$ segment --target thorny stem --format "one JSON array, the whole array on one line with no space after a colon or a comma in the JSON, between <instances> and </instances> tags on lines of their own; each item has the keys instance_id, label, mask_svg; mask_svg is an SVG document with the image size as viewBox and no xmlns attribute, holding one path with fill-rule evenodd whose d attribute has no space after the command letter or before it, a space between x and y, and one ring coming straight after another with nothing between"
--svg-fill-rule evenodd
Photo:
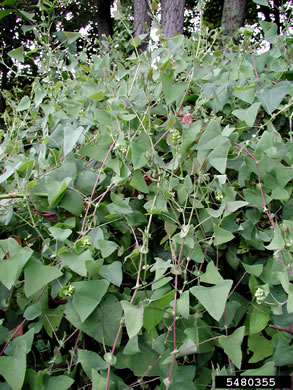
<instances>
[{"instance_id":1,"label":"thorny stem","mask_svg":"<svg viewBox=\"0 0 293 390\"><path fill-rule=\"evenodd\" d=\"M252 48L252 46L250 46L251 50L251 54L253 65L255 71L256 77L258 81L260 80L256 67L254 56Z\"/></svg>"},{"instance_id":2,"label":"thorny stem","mask_svg":"<svg viewBox=\"0 0 293 390\"><path fill-rule=\"evenodd\" d=\"M288 330L288 329L273 325L269 325L269 328L271 328L281 331L286 332L293 335L293 331L292 330Z\"/></svg>"},{"instance_id":3,"label":"thorny stem","mask_svg":"<svg viewBox=\"0 0 293 390\"><path fill-rule=\"evenodd\" d=\"M78 345L79 340L81 335L81 329L78 333L74 346L71 357L69 365L69 370L70 372L73 362L73 358Z\"/></svg>"},{"instance_id":4,"label":"thorny stem","mask_svg":"<svg viewBox=\"0 0 293 390\"><path fill-rule=\"evenodd\" d=\"M133 387L140 383L150 370L160 361L161 357L158 357L156 361L148 368L140 378L139 380L129 385L128 387Z\"/></svg>"},{"instance_id":5,"label":"thorny stem","mask_svg":"<svg viewBox=\"0 0 293 390\"><path fill-rule=\"evenodd\" d=\"M168 382L170 385L174 365L176 360L177 343L176 336L176 317L177 297L178 277L177 273L175 276L175 293L174 297L173 316L173 325L172 323L173 331L173 355L171 364L168 377ZM169 384L166 388L166 390L168 390L169 386Z\"/></svg>"},{"instance_id":6,"label":"thorny stem","mask_svg":"<svg viewBox=\"0 0 293 390\"><path fill-rule=\"evenodd\" d=\"M173 355L171 364L168 377L168 382L170 385L174 365L176 360L177 347L176 332L176 319L177 299L178 279L178 275L176 272L175 279L175 293L174 297L173 314L173 325L172 323L173 331ZM176 269L178 270L180 265L182 254L184 243L184 237L181 242L181 245L178 257ZM168 387L167 385L166 390L168 390L169 386Z\"/></svg>"},{"instance_id":7,"label":"thorny stem","mask_svg":"<svg viewBox=\"0 0 293 390\"><path fill-rule=\"evenodd\" d=\"M275 229L275 225L273 220L268 211L265 200L262 185L259 168L259 161L257 161L255 157L245 148L243 148L240 144L236 144L236 146L240 148L255 162L256 166L257 174L258 178L259 186L260 191L263 205L264 212L265 212L273 228L274 231Z\"/></svg>"},{"instance_id":8,"label":"thorny stem","mask_svg":"<svg viewBox=\"0 0 293 390\"><path fill-rule=\"evenodd\" d=\"M130 301L131 305L132 304L135 298L137 290L139 283L141 273L143 256L140 253L140 260L139 265L136 282L135 289L133 293L133 295ZM113 357L119 338L123 325L124 321L124 317L120 320L120 325L115 338L114 343L112 347L111 354L111 358ZM109 364L108 366L106 383L105 390L108 390L109 388L110 377L111 365ZM146 229L145 232L146 235L149 235L149 233L152 217L152 213L149 218L149 221ZM155 204L157 196L155 196L154 199L151 209L152 211ZM136 234L135 236L134 234L135 240L137 242Z\"/></svg>"},{"instance_id":9,"label":"thorny stem","mask_svg":"<svg viewBox=\"0 0 293 390\"><path fill-rule=\"evenodd\" d=\"M226 312L226 308L224 311L224 318L225 332L226 338L228 335L227 320ZM230 357L227 354L228 358L228 360L230 371L231 376L233 373Z\"/></svg>"},{"instance_id":10,"label":"thorny stem","mask_svg":"<svg viewBox=\"0 0 293 390\"><path fill-rule=\"evenodd\" d=\"M22 327L26 321L26 319L24 319L15 329L13 333L5 344L1 352L0 351L0 356L2 356L7 347L9 343L14 337Z\"/></svg>"},{"instance_id":11,"label":"thorny stem","mask_svg":"<svg viewBox=\"0 0 293 390\"><path fill-rule=\"evenodd\" d=\"M92 200L100 178L102 172L106 162L113 148L114 144L114 141L110 146L104 159L100 168L95 184L91 193L90 200L90 201L87 206L83 220L82 224L81 233L83 236L84 234L86 220L89 210L90 209Z\"/></svg>"},{"instance_id":12,"label":"thorny stem","mask_svg":"<svg viewBox=\"0 0 293 390\"><path fill-rule=\"evenodd\" d=\"M257 173L259 184L261 194L263 205L264 211L268 217L269 220L273 229L274 231L275 229L275 225L273 220L269 213L265 202L264 195L263 191L262 186L259 168L259 163L255 158L246 148L241 148L243 147L239 144L236 144L236 146L240 148L246 152L250 158L254 161L256 165ZM279 263L286 269L291 276L293 276L293 272L288 270L285 263L283 261L280 257L278 253L275 254L275 255Z\"/></svg>"}]
</instances>

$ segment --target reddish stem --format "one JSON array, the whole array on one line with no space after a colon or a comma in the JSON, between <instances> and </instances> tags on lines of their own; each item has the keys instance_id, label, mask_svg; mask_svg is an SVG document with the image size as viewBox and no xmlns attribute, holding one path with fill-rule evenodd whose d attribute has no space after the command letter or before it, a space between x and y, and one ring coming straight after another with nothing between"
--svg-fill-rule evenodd
<instances>
[{"instance_id":1,"label":"reddish stem","mask_svg":"<svg viewBox=\"0 0 293 390\"><path fill-rule=\"evenodd\" d=\"M90 201L87 206L83 220L82 224L81 233L84 235L83 233L85 228L86 219L89 211L96 188L100 179L101 174L107 160L113 148L114 144L115 143L112 143L109 148L105 157L100 168L96 181L94 186L90 197Z\"/></svg>"},{"instance_id":2,"label":"reddish stem","mask_svg":"<svg viewBox=\"0 0 293 390\"><path fill-rule=\"evenodd\" d=\"M79 340L81 335L81 330L80 330L76 339L76 340L73 350L70 361L69 366L69 370L71 370L71 367L73 363L73 358L78 345Z\"/></svg>"},{"instance_id":3,"label":"reddish stem","mask_svg":"<svg viewBox=\"0 0 293 390\"><path fill-rule=\"evenodd\" d=\"M24 324L26 321L26 319L24 319L15 329L13 333L8 340L4 346L1 352L0 351L0 356L2 356L7 347L9 343L14 337L18 332Z\"/></svg>"},{"instance_id":4,"label":"reddish stem","mask_svg":"<svg viewBox=\"0 0 293 390\"><path fill-rule=\"evenodd\" d=\"M176 317L177 299L178 279L178 274L176 274L175 277L175 291L173 309L173 322L172 326L173 330L173 355L171 364L168 377L168 382L170 385L174 365L176 360L177 347L176 330ZM184 243L184 237L181 242L181 245L178 257L176 269L178 270L180 266L183 249ZM169 384L166 388L166 390L168 390L169 386Z\"/></svg>"},{"instance_id":5,"label":"reddish stem","mask_svg":"<svg viewBox=\"0 0 293 390\"><path fill-rule=\"evenodd\" d=\"M144 373L140 378L139 380L129 385L128 387L133 387L140 383L142 380L153 367L159 362L161 358L159 357Z\"/></svg>"},{"instance_id":6,"label":"reddish stem","mask_svg":"<svg viewBox=\"0 0 293 390\"><path fill-rule=\"evenodd\" d=\"M269 325L269 328L271 328L281 331L286 332L293 335L293 331L289 330L285 328L280 327L272 325Z\"/></svg>"},{"instance_id":7,"label":"reddish stem","mask_svg":"<svg viewBox=\"0 0 293 390\"><path fill-rule=\"evenodd\" d=\"M264 211L266 214L273 228L274 231L275 229L275 225L273 220L268 211L265 200L262 185L259 168L259 163L255 158L246 148L241 148L243 147L239 144L236 144L236 146L244 150L245 153L255 162L256 166L257 173L260 190L262 200Z\"/></svg>"}]
</instances>

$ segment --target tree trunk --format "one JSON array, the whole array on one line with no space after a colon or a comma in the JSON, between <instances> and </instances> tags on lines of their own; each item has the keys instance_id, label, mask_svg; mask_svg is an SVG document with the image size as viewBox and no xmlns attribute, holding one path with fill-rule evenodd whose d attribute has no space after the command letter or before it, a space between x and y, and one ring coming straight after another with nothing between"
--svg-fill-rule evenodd
<instances>
[{"instance_id":1,"label":"tree trunk","mask_svg":"<svg viewBox=\"0 0 293 390\"><path fill-rule=\"evenodd\" d=\"M233 35L234 32L243 25L245 12L246 0L225 0L224 5L221 24L225 34L229 35Z\"/></svg>"},{"instance_id":2,"label":"tree trunk","mask_svg":"<svg viewBox=\"0 0 293 390\"><path fill-rule=\"evenodd\" d=\"M176 33L183 34L184 10L185 0L161 0L161 21L163 33L164 37L173 37Z\"/></svg>"},{"instance_id":3,"label":"tree trunk","mask_svg":"<svg viewBox=\"0 0 293 390\"><path fill-rule=\"evenodd\" d=\"M150 10L149 7L148 0L134 0L134 29L135 31L134 36L136 36L147 33L151 25L151 18L149 14ZM146 50L148 46L148 35L142 42L138 49L139 49L140 52Z\"/></svg>"},{"instance_id":4,"label":"tree trunk","mask_svg":"<svg viewBox=\"0 0 293 390\"><path fill-rule=\"evenodd\" d=\"M98 38L101 46L102 46L102 42L104 38L104 36L108 37L113 35L113 20L111 17L111 6L113 1L111 0L97 0L98 12L97 12L98 34Z\"/></svg>"}]
</instances>

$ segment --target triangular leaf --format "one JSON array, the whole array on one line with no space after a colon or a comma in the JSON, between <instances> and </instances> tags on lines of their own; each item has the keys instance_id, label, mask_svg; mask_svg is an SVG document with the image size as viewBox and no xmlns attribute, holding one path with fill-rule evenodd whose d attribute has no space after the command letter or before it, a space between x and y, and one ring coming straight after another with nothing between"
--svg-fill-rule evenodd
<instances>
[{"instance_id":1,"label":"triangular leaf","mask_svg":"<svg viewBox=\"0 0 293 390\"><path fill-rule=\"evenodd\" d=\"M246 122L247 125L252 127L254 124L260 105L260 103L254 103L247 109L237 109L232 112L232 114L242 121Z\"/></svg>"},{"instance_id":2,"label":"triangular leaf","mask_svg":"<svg viewBox=\"0 0 293 390\"><path fill-rule=\"evenodd\" d=\"M277 223L275 226L275 228L273 238L270 244L264 247L267 248L265 249L272 250L283 249L285 245L284 238L283 240L280 229Z\"/></svg>"},{"instance_id":3,"label":"triangular leaf","mask_svg":"<svg viewBox=\"0 0 293 390\"><path fill-rule=\"evenodd\" d=\"M222 336L218 338L219 343L224 349L225 352L229 357L236 367L240 369L241 368L242 358L242 354L241 345L243 340L245 329L246 328L243 326L235 330L233 334L229 336Z\"/></svg>"},{"instance_id":4,"label":"triangular leaf","mask_svg":"<svg viewBox=\"0 0 293 390\"><path fill-rule=\"evenodd\" d=\"M141 329L143 325L143 319L144 307L142 302L135 306L127 301L121 301L121 305L123 309L125 317L126 330L130 339L138 334L138 333Z\"/></svg>"},{"instance_id":5,"label":"triangular leaf","mask_svg":"<svg viewBox=\"0 0 293 390\"><path fill-rule=\"evenodd\" d=\"M67 265L70 269L76 273L81 276L87 276L87 272L86 263L89 260L93 260L91 256L91 251L87 250L80 254L78 254L69 252L65 252L60 255L60 257L65 265Z\"/></svg>"},{"instance_id":6,"label":"triangular leaf","mask_svg":"<svg viewBox=\"0 0 293 390\"><path fill-rule=\"evenodd\" d=\"M221 146L217 147L209 154L208 159L209 163L217 170L222 174L224 174L226 170L227 160L227 156L229 152L231 145L230 141L227 138L222 144L221 142Z\"/></svg>"},{"instance_id":7,"label":"triangular leaf","mask_svg":"<svg viewBox=\"0 0 293 390\"><path fill-rule=\"evenodd\" d=\"M273 87L271 88L265 88L261 90L257 93L257 96L263 107L270 116L273 112L279 105L282 101L286 94L290 85L290 81L281 81Z\"/></svg>"},{"instance_id":8,"label":"triangular leaf","mask_svg":"<svg viewBox=\"0 0 293 390\"><path fill-rule=\"evenodd\" d=\"M81 126L77 127L66 125L64 128L64 155L66 156L72 151L81 135L85 129Z\"/></svg>"},{"instance_id":9,"label":"triangular leaf","mask_svg":"<svg viewBox=\"0 0 293 390\"><path fill-rule=\"evenodd\" d=\"M121 262L117 261L107 265L103 265L99 270L99 274L106 279L111 283L119 287L121 286L123 275L122 270L122 266Z\"/></svg>"},{"instance_id":10,"label":"triangular leaf","mask_svg":"<svg viewBox=\"0 0 293 390\"><path fill-rule=\"evenodd\" d=\"M24 54L23 56L24 51L24 47L22 46L19 47L19 48L9 51L7 54L11 57L21 62L22 64L24 61Z\"/></svg>"},{"instance_id":11,"label":"triangular leaf","mask_svg":"<svg viewBox=\"0 0 293 390\"><path fill-rule=\"evenodd\" d=\"M44 265L37 260L33 258L31 258L26 265L24 269L25 280L24 285L24 291L27 298L31 296L40 290L53 280L57 279L58 277L62 276L62 272L56 267L47 265Z\"/></svg>"},{"instance_id":12,"label":"triangular leaf","mask_svg":"<svg viewBox=\"0 0 293 390\"><path fill-rule=\"evenodd\" d=\"M13 390L18 390L22 389L26 371L26 355L25 351L26 347L26 343L24 339L17 347L14 355L6 357L7 356L0 356L0 373L5 379L7 383L11 388Z\"/></svg>"},{"instance_id":13,"label":"triangular leaf","mask_svg":"<svg viewBox=\"0 0 293 390\"><path fill-rule=\"evenodd\" d=\"M108 368L108 364L96 353L95 352L81 349L78 349L78 358L81 364L83 369L88 377L89 378L91 378L91 371L92 369L97 370L105 370Z\"/></svg>"},{"instance_id":14,"label":"triangular leaf","mask_svg":"<svg viewBox=\"0 0 293 390\"><path fill-rule=\"evenodd\" d=\"M64 195L68 185L72 179L69 177L67 177L61 181L59 181L55 180L52 176L46 176L45 179L45 183L47 188L49 205L53 206L59 203Z\"/></svg>"},{"instance_id":15,"label":"triangular leaf","mask_svg":"<svg viewBox=\"0 0 293 390\"><path fill-rule=\"evenodd\" d=\"M75 290L73 297L72 302L74 308L78 314L82 322L84 322L94 310L100 302L103 297L107 291L109 286L109 282L105 280L89 280L87 281L81 281L72 283Z\"/></svg>"},{"instance_id":16,"label":"triangular leaf","mask_svg":"<svg viewBox=\"0 0 293 390\"><path fill-rule=\"evenodd\" d=\"M191 288L190 291L199 301L205 308L212 317L218 321L219 321L223 314L225 309L225 307L229 292L232 286L233 282L232 280L225 280L220 283L216 284L215 286L211 287L196 286Z\"/></svg>"},{"instance_id":17,"label":"triangular leaf","mask_svg":"<svg viewBox=\"0 0 293 390\"><path fill-rule=\"evenodd\" d=\"M234 235L230 232L221 228L217 225L214 225L214 229L215 235L214 245L217 246L230 241L234 238Z\"/></svg>"}]
</instances>

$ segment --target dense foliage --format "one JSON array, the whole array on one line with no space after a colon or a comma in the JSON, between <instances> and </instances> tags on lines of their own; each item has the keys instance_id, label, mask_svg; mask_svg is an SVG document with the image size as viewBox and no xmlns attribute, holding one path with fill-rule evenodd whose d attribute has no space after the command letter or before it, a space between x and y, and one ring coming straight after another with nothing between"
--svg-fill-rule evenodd
<instances>
[{"instance_id":1,"label":"dense foliage","mask_svg":"<svg viewBox=\"0 0 293 390\"><path fill-rule=\"evenodd\" d=\"M2 315L0 330L1 355L0 360L1 390L70 388L117 389L137 388L202 390L214 387L214 375L290 375L293 358L292 330L293 318L293 208L292 195L293 163L292 94L292 37L285 34L278 36L275 23L262 22L265 37L271 46L269 51L257 54L250 45L250 31L243 30L245 38L239 47L229 42L224 49L216 44L218 37L200 35L197 41L179 36L162 41L159 48L138 55L135 51L127 58L114 48L103 56L93 55L90 61L83 50L78 54L70 50L80 35L76 33L63 33L60 47L48 47L39 58L39 74L28 91L15 90L6 96L9 102L4 117L6 128L1 134L0 210L1 214L0 307ZM9 53L11 58L25 63L24 51L17 49ZM138 46L138 41L131 40L128 45Z\"/></svg>"}]
</instances>

